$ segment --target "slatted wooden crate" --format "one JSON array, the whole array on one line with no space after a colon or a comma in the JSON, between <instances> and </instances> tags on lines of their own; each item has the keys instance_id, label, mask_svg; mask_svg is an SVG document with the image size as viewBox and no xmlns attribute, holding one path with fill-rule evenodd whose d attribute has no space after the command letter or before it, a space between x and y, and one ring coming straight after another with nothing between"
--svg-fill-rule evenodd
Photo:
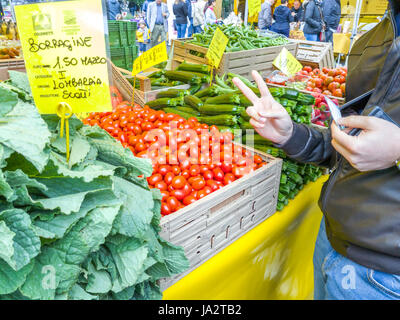
<instances>
[{"instance_id":1,"label":"slatted wooden crate","mask_svg":"<svg viewBox=\"0 0 400 320\"><path fill-rule=\"evenodd\" d=\"M151 88L150 79L145 76L139 75L137 77L140 82L140 90L138 89L135 90L134 102L142 106L143 106L149 101L155 100L157 93L163 91L171 89L189 89L190 85L186 84L173 87L166 87L161 89L153 90ZM120 91L124 99L128 101L132 101L133 93L133 87L131 83L127 80L126 76L131 77L131 72L117 67L112 63L112 74L114 85L116 85Z\"/></svg>"},{"instance_id":2,"label":"slatted wooden crate","mask_svg":"<svg viewBox=\"0 0 400 320\"><path fill-rule=\"evenodd\" d=\"M12 68L13 70L20 69L25 69L25 63L23 58L14 58L12 59L0 59L0 68Z\"/></svg>"},{"instance_id":3,"label":"slatted wooden crate","mask_svg":"<svg viewBox=\"0 0 400 320\"><path fill-rule=\"evenodd\" d=\"M297 50L297 43L291 42L283 46L278 46L235 52L228 52L224 53L219 67L217 71L218 75L222 75L230 72L252 79L251 72L252 70L256 70L263 76L273 70L272 62L285 46L295 57ZM207 52L208 48L195 45L179 40L174 40L174 51L172 65L173 69L178 65L184 61L201 64L208 64L208 60L205 56Z\"/></svg>"},{"instance_id":4,"label":"slatted wooden crate","mask_svg":"<svg viewBox=\"0 0 400 320\"><path fill-rule=\"evenodd\" d=\"M160 280L161 289L164 290L172 285L257 225L275 213L280 182L282 160L248 147L247 149L261 156L268 164L246 176L178 211L161 219L161 237L172 243L183 247L191 265L188 271L174 277Z\"/></svg>"},{"instance_id":5,"label":"slatted wooden crate","mask_svg":"<svg viewBox=\"0 0 400 320\"><path fill-rule=\"evenodd\" d=\"M323 67L330 68L334 68L336 63L334 57L332 44L329 42L318 42L303 40L292 40L298 43L297 53L296 57L299 62L310 66L314 68L318 68L322 69Z\"/></svg>"}]
</instances>

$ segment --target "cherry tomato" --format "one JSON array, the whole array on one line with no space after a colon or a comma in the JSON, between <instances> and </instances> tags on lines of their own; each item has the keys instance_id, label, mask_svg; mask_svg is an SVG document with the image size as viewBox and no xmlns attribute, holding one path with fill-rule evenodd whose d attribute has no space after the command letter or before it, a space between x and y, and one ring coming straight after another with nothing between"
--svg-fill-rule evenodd
<instances>
[{"instance_id":1,"label":"cherry tomato","mask_svg":"<svg viewBox=\"0 0 400 320\"><path fill-rule=\"evenodd\" d=\"M258 155L254 155L254 162L257 164L259 164L263 162L263 159Z\"/></svg>"},{"instance_id":2,"label":"cherry tomato","mask_svg":"<svg viewBox=\"0 0 400 320\"><path fill-rule=\"evenodd\" d=\"M204 190L205 191L207 195L213 192L212 188L210 186L206 186L201 190Z\"/></svg>"},{"instance_id":3,"label":"cherry tomato","mask_svg":"<svg viewBox=\"0 0 400 320\"><path fill-rule=\"evenodd\" d=\"M195 202L196 200L196 199L193 195L189 195L187 196L183 199L184 206L185 205L189 205Z\"/></svg>"},{"instance_id":4,"label":"cherry tomato","mask_svg":"<svg viewBox=\"0 0 400 320\"><path fill-rule=\"evenodd\" d=\"M168 191L162 190L161 189L162 200L160 201L166 201L166 200L170 195Z\"/></svg>"},{"instance_id":5,"label":"cherry tomato","mask_svg":"<svg viewBox=\"0 0 400 320\"><path fill-rule=\"evenodd\" d=\"M135 146L135 150L138 152L140 152L146 150L146 145L143 143L137 143Z\"/></svg>"},{"instance_id":6,"label":"cherry tomato","mask_svg":"<svg viewBox=\"0 0 400 320\"><path fill-rule=\"evenodd\" d=\"M167 185L164 181L160 181L156 183L155 183L154 187L162 191L167 191L168 186Z\"/></svg>"},{"instance_id":7,"label":"cherry tomato","mask_svg":"<svg viewBox=\"0 0 400 320\"><path fill-rule=\"evenodd\" d=\"M162 202L161 207L161 214L164 215L168 215L172 213L171 209L167 203L166 202Z\"/></svg>"},{"instance_id":8,"label":"cherry tomato","mask_svg":"<svg viewBox=\"0 0 400 320\"><path fill-rule=\"evenodd\" d=\"M148 178L147 179L148 183L153 186L158 182L162 181L163 179L161 175L161 174L156 173L158 174L154 174Z\"/></svg>"},{"instance_id":9,"label":"cherry tomato","mask_svg":"<svg viewBox=\"0 0 400 320\"><path fill-rule=\"evenodd\" d=\"M176 210L180 203L179 202L177 198L173 196L171 196L167 198L166 202L170 208L172 212L176 211Z\"/></svg>"},{"instance_id":10,"label":"cherry tomato","mask_svg":"<svg viewBox=\"0 0 400 320\"><path fill-rule=\"evenodd\" d=\"M201 190L199 190L197 194L197 198L200 199L205 197L206 195L207 197L207 192L203 189Z\"/></svg>"},{"instance_id":11,"label":"cherry tomato","mask_svg":"<svg viewBox=\"0 0 400 320\"><path fill-rule=\"evenodd\" d=\"M165 176L168 172L171 172L171 168L170 166L166 164L162 164L161 166L160 164L158 171L161 175Z\"/></svg>"},{"instance_id":12,"label":"cherry tomato","mask_svg":"<svg viewBox=\"0 0 400 320\"><path fill-rule=\"evenodd\" d=\"M217 181L211 180L207 180L206 183L207 186L211 187L212 191L215 191L219 189L219 187L217 183L215 182Z\"/></svg>"},{"instance_id":13,"label":"cherry tomato","mask_svg":"<svg viewBox=\"0 0 400 320\"><path fill-rule=\"evenodd\" d=\"M194 178L192 183L191 184L193 188L193 189L198 190L200 190L204 188L206 184L205 180L201 177L198 177Z\"/></svg>"},{"instance_id":14,"label":"cherry tomato","mask_svg":"<svg viewBox=\"0 0 400 320\"><path fill-rule=\"evenodd\" d=\"M224 173L228 173L232 171L232 163L222 162L220 169L221 167L221 169Z\"/></svg>"},{"instance_id":15,"label":"cherry tomato","mask_svg":"<svg viewBox=\"0 0 400 320\"><path fill-rule=\"evenodd\" d=\"M173 175L179 175L181 172L181 170L179 166L175 165L173 167L172 165L172 169L171 167L173 173L175 174Z\"/></svg>"},{"instance_id":16,"label":"cherry tomato","mask_svg":"<svg viewBox=\"0 0 400 320\"><path fill-rule=\"evenodd\" d=\"M214 179L218 181L223 181L224 177L224 172L219 168L215 168L214 170L213 168Z\"/></svg>"},{"instance_id":17,"label":"cherry tomato","mask_svg":"<svg viewBox=\"0 0 400 320\"><path fill-rule=\"evenodd\" d=\"M189 179L190 178L190 174L189 170L183 170L181 174L181 176L185 178L185 179Z\"/></svg>"},{"instance_id":18,"label":"cherry tomato","mask_svg":"<svg viewBox=\"0 0 400 320\"><path fill-rule=\"evenodd\" d=\"M228 174L225 174L223 181L225 186L226 185L227 185L235 181L236 180L235 175L231 173L226 173Z\"/></svg>"},{"instance_id":19,"label":"cherry tomato","mask_svg":"<svg viewBox=\"0 0 400 320\"><path fill-rule=\"evenodd\" d=\"M176 189L180 189L184 187L186 183L187 182L185 177L181 176L177 176L175 177L174 177L171 183L172 186Z\"/></svg>"},{"instance_id":20,"label":"cherry tomato","mask_svg":"<svg viewBox=\"0 0 400 320\"><path fill-rule=\"evenodd\" d=\"M192 177L197 176L199 175L201 171L200 170L200 166L198 165L192 165L189 170L189 172Z\"/></svg>"},{"instance_id":21,"label":"cherry tomato","mask_svg":"<svg viewBox=\"0 0 400 320\"><path fill-rule=\"evenodd\" d=\"M164 177L164 182L168 185L170 185L175 176L172 172L167 172Z\"/></svg>"},{"instance_id":22,"label":"cherry tomato","mask_svg":"<svg viewBox=\"0 0 400 320\"><path fill-rule=\"evenodd\" d=\"M180 200L180 201L184 199L186 195L184 191L181 189L178 189L174 190L170 192L170 196L176 197L176 199Z\"/></svg>"},{"instance_id":23,"label":"cherry tomato","mask_svg":"<svg viewBox=\"0 0 400 320\"><path fill-rule=\"evenodd\" d=\"M203 175L204 179L207 180L212 180L214 176L213 172L210 170L208 170L204 172Z\"/></svg>"},{"instance_id":24,"label":"cherry tomato","mask_svg":"<svg viewBox=\"0 0 400 320\"><path fill-rule=\"evenodd\" d=\"M192 191L192 188L190 184L188 183L186 183L184 187L182 189L185 194L185 196L189 195Z\"/></svg>"}]
</instances>

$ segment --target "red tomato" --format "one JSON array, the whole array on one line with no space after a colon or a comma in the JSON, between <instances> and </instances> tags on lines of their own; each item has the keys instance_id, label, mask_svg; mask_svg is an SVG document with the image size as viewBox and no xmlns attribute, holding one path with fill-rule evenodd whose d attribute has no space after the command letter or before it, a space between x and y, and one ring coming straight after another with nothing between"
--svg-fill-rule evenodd
<instances>
[{"instance_id":1,"label":"red tomato","mask_svg":"<svg viewBox=\"0 0 400 320\"><path fill-rule=\"evenodd\" d=\"M223 181L224 177L224 173L221 168L215 168L214 170L213 168L214 179L218 181Z\"/></svg>"},{"instance_id":2,"label":"red tomato","mask_svg":"<svg viewBox=\"0 0 400 320\"><path fill-rule=\"evenodd\" d=\"M168 215L172 213L171 209L167 203L166 202L162 202L161 207L161 214L164 215Z\"/></svg>"},{"instance_id":3,"label":"red tomato","mask_svg":"<svg viewBox=\"0 0 400 320\"><path fill-rule=\"evenodd\" d=\"M193 189L198 190L200 190L204 188L206 184L205 180L203 179L205 178L199 177L195 177L192 182L191 184L193 188Z\"/></svg>"},{"instance_id":4,"label":"red tomato","mask_svg":"<svg viewBox=\"0 0 400 320\"><path fill-rule=\"evenodd\" d=\"M208 180L212 180L214 176L213 172L210 170L208 170L206 171L202 174L204 178L204 179Z\"/></svg>"},{"instance_id":5,"label":"red tomato","mask_svg":"<svg viewBox=\"0 0 400 320\"><path fill-rule=\"evenodd\" d=\"M339 98L343 97L343 94L341 89L339 88L340 89L335 89L332 94L332 95L336 97L341 97Z\"/></svg>"},{"instance_id":6,"label":"red tomato","mask_svg":"<svg viewBox=\"0 0 400 320\"><path fill-rule=\"evenodd\" d=\"M170 185L175 176L172 172L167 172L164 177L164 182L168 185Z\"/></svg>"},{"instance_id":7,"label":"red tomato","mask_svg":"<svg viewBox=\"0 0 400 320\"><path fill-rule=\"evenodd\" d=\"M166 202L170 208L172 212L176 211L176 210L180 203L179 202L177 198L173 196L171 196L167 198Z\"/></svg>"},{"instance_id":8,"label":"red tomato","mask_svg":"<svg viewBox=\"0 0 400 320\"><path fill-rule=\"evenodd\" d=\"M216 181L212 180L207 180L206 183L207 186L211 187L212 190L215 191L219 189L219 186Z\"/></svg>"},{"instance_id":9,"label":"red tomato","mask_svg":"<svg viewBox=\"0 0 400 320\"><path fill-rule=\"evenodd\" d=\"M172 171L174 174L175 175L179 175L181 171L180 167L178 165L174 165L173 167L172 165Z\"/></svg>"},{"instance_id":10,"label":"red tomato","mask_svg":"<svg viewBox=\"0 0 400 320\"><path fill-rule=\"evenodd\" d=\"M189 195L187 196L183 199L183 203L186 205L189 205L195 202L196 200L196 199L193 195Z\"/></svg>"},{"instance_id":11,"label":"red tomato","mask_svg":"<svg viewBox=\"0 0 400 320\"><path fill-rule=\"evenodd\" d=\"M199 199L203 198L208 195L207 194L207 193L203 188L202 190L198 190L197 197Z\"/></svg>"},{"instance_id":12,"label":"red tomato","mask_svg":"<svg viewBox=\"0 0 400 320\"><path fill-rule=\"evenodd\" d=\"M147 179L148 183L153 186L158 182L162 181L163 179L161 175L162 174L157 173L155 174L154 174L148 178Z\"/></svg>"},{"instance_id":13,"label":"red tomato","mask_svg":"<svg viewBox=\"0 0 400 320\"><path fill-rule=\"evenodd\" d=\"M235 175L231 173L227 173L226 175L225 173L224 180L223 178L224 185L227 185L231 183L236 180Z\"/></svg>"},{"instance_id":14,"label":"red tomato","mask_svg":"<svg viewBox=\"0 0 400 320\"><path fill-rule=\"evenodd\" d=\"M146 150L146 145L143 143L137 143L135 146L135 150L138 152L140 152Z\"/></svg>"},{"instance_id":15,"label":"red tomato","mask_svg":"<svg viewBox=\"0 0 400 320\"><path fill-rule=\"evenodd\" d=\"M165 176L168 172L171 172L171 167L169 165L163 164L159 166L158 171L161 175Z\"/></svg>"},{"instance_id":16,"label":"red tomato","mask_svg":"<svg viewBox=\"0 0 400 320\"><path fill-rule=\"evenodd\" d=\"M168 187L166 183L164 181L160 181L156 183L155 183L154 187L162 191L167 191Z\"/></svg>"},{"instance_id":17,"label":"red tomato","mask_svg":"<svg viewBox=\"0 0 400 320\"><path fill-rule=\"evenodd\" d=\"M263 159L258 155L254 155L254 162L257 164L259 164L263 162Z\"/></svg>"},{"instance_id":18,"label":"red tomato","mask_svg":"<svg viewBox=\"0 0 400 320\"><path fill-rule=\"evenodd\" d=\"M186 195L184 191L181 189L178 189L174 190L170 192L170 196L176 197L176 199L178 199L180 201L184 199Z\"/></svg>"},{"instance_id":19,"label":"red tomato","mask_svg":"<svg viewBox=\"0 0 400 320\"><path fill-rule=\"evenodd\" d=\"M185 178L185 179L189 179L190 178L190 174L189 170L182 170L181 176Z\"/></svg>"},{"instance_id":20,"label":"red tomato","mask_svg":"<svg viewBox=\"0 0 400 320\"><path fill-rule=\"evenodd\" d=\"M173 178L171 185L176 189L180 189L184 187L186 183L187 182L185 177L181 176L177 176Z\"/></svg>"},{"instance_id":21,"label":"red tomato","mask_svg":"<svg viewBox=\"0 0 400 320\"><path fill-rule=\"evenodd\" d=\"M213 192L213 189L209 186L205 186L202 190L206 192L207 195Z\"/></svg>"},{"instance_id":22,"label":"red tomato","mask_svg":"<svg viewBox=\"0 0 400 320\"><path fill-rule=\"evenodd\" d=\"M188 195L192 192L192 188L190 184L188 183L186 183L184 187L182 189L186 197Z\"/></svg>"},{"instance_id":23,"label":"red tomato","mask_svg":"<svg viewBox=\"0 0 400 320\"><path fill-rule=\"evenodd\" d=\"M166 201L166 199L170 196L168 191L162 190L161 189L162 200L160 201Z\"/></svg>"},{"instance_id":24,"label":"red tomato","mask_svg":"<svg viewBox=\"0 0 400 320\"><path fill-rule=\"evenodd\" d=\"M200 175L200 171L201 173L199 165L192 165L189 170L190 174L192 177Z\"/></svg>"}]
</instances>

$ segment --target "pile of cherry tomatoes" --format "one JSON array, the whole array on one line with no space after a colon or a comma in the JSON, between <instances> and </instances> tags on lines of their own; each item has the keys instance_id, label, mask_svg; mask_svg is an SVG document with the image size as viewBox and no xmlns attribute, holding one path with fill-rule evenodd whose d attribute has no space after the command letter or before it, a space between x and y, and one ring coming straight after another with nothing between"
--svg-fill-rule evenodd
<instances>
[{"instance_id":1,"label":"pile of cherry tomatoes","mask_svg":"<svg viewBox=\"0 0 400 320\"><path fill-rule=\"evenodd\" d=\"M300 74L308 77L307 86L305 90L313 92L321 93L325 95L334 96L342 99L345 95L346 90L346 86L347 68L341 67L334 69L322 68L322 70L317 68L313 69L309 66L305 66L299 73Z\"/></svg>"},{"instance_id":2,"label":"pile of cherry tomatoes","mask_svg":"<svg viewBox=\"0 0 400 320\"><path fill-rule=\"evenodd\" d=\"M168 215L200 199L266 164L260 156L252 153L241 146L233 143L233 135L229 132L220 132L217 127L199 123L195 117L186 120L176 114L153 110L146 106L143 108L138 105L131 106L127 101L118 105L114 112L91 113L83 122L89 125L98 125L119 141L125 147L130 149L135 156L152 159L153 175L147 178L150 188L156 188L160 190L162 195L161 215Z\"/></svg>"}]
</instances>

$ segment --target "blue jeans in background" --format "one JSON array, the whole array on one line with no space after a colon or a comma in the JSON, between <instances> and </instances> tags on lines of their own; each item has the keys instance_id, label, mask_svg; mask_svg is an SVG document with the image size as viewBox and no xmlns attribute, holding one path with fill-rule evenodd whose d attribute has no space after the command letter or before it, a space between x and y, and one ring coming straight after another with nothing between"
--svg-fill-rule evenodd
<instances>
[{"instance_id":1,"label":"blue jeans in background","mask_svg":"<svg viewBox=\"0 0 400 320\"><path fill-rule=\"evenodd\" d=\"M147 44L143 42L139 42L139 51L142 53L146 51L147 51Z\"/></svg>"},{"instance_id":2,"label":"blue jeans in background","mask_svg":"<svg viewBox=\"0 0 400 320\"><path fill-rule=\"evenodd\" d=\"M180 38L184 38L186 34L186 32L187 24L176 24L177 32L177 36L178 40Z\"/></svg>"},{"instance_id":3,"label":"blue jeans in background","mask_svg":"<svg viewBox=\"0 0 400 320\"><path fill-rule=\"evenodd\" d=\"M192 37L192 36L194 32L193 22L193 18L189 18L190 24L188 28L188 36L189 38Z\"/></svg>"},{"instance_id":4,"label":"blue jeans in background","mask_svg":"<svg viewBox=\"0 0 400 320\"><path fill-rule=\"evenodd\" d=\"M202 27L201 26L201 25L197 26L193 26L194 29L193 33L202 33L203 31Z\"/></svg>"},{"instance_id":5,"label":"blue jeans in background","mask_svg":"<svg viewBox=\"0 0 400 320\"><path fill-rule=\"evenodd\" d=\"M326 235L325 224L325 219L323 218L321 224L315 247L314 256L314 300L400 300L400 276L371 269L360 265L352 261L341 255L333 249Z\"/></svg>"},{"instance_id":6,"label":"blue jeans in background","mask_svg":"<svg viewBox=\"0 0 400 320\"><path fill-rule=\"evenodd\" d=\"M279 34L281 34L287 37L289 37L290 31L290 29L282 29L276 28L273 24L270 29L270 30Z\"/></svg>"},{"instance_id":7,"label":"blue jeans in background","mask_svg":"<svg viewBox=\"0 0 400 320\"><path fill-rule=\"evenodd\" d=\"M306 40L311 41L319 41L319 35L317 34L308 34L304 33L304 35L306 39Z\"/></svg>"}]
</instances>

